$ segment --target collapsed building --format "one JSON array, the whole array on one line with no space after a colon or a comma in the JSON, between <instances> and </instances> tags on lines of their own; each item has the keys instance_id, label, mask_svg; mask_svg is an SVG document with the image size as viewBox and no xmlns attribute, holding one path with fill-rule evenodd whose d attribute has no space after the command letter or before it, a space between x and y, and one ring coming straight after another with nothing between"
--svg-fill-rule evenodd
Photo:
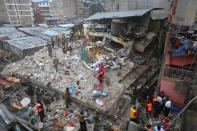
<instances>
[{"instance_id":1,"label":"collapsed building","mask_svg":"<svg viewBox=\"0 0 197 131\"><path fill-rule=\"evenodd\" d=\"M98 14L87 19L87 21L91 21L91 23L84 24L84 35L88 41L86 46L82 34L76 42L72 43L73 51L65 54L58 48L53 49L52 58L48 56L47 50L45 47L26 59L8 65L1 74L8 75L13 75L19 78L24 78L29 80L34 85L41 87L45 89L54 91L62 96L67 87L70 89L72 100L77 103L91 109L97 109L108 116L121 116L128 108L130 101L130 97L126 94L131 94L133 87L137 86L139 89L147 84L150 86L156 83L159 70L159 60L152 57L155 52L151 53L153 48L158 48L158 52L163 49L161 45L155 46L158 41L158 36L161 32L157 29L163 29L163 24L165 27L165 18L159 19L155 17L152 20L150 13L152 9L142 9L144 10L139 10L127 12L120 12L104 14L102 15ZM101 61L104 65L106 70L106 75L104 79L102 94L98 85L98 80L96 77L98 69L98 65ZM60 27L53 28L51 28L42 33L50 36L59 36ZM58 71L56 72L53 66L53 58L58 58L60 62L58 66ZM32 34L29 28L17 28L27 34ZM158 27L154 28L150 23L157 23ZM60 32L66 35L67 29ZM38 35L40 33L32 33L38 37L43 37ZM97 93L102 96L97 97ZM109 16L106 18L102 17L104 16ZM160 40L163 40L162 35Z\"/></svg>"}]
</instances>

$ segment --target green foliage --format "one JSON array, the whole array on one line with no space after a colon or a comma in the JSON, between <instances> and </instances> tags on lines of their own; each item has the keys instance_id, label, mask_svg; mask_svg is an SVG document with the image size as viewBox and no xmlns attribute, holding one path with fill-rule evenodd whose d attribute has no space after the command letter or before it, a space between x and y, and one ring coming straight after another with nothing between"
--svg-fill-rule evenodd
<instances>
[{"instance_id":1,"label":"green foliage","mask_svg":"<svg viewBox=\"0 0 197 131\"><path fill-rule=\"evenodd\" d=\"M96 13L99 12L104 12L105 10L103 5L99 3L97 4L95 3L91 5L89 9L90 11L90 13L91 15Z\"/></svg>"}]
</instances>

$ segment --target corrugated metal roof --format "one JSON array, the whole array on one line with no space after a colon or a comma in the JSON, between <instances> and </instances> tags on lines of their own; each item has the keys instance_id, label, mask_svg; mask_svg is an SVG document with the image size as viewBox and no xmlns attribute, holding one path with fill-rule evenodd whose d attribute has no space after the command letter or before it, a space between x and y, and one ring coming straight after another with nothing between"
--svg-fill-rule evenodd
<instances>
[{"instance_id":1,"label":"corrugated metal roof","mask_svg":"<svg viewBox=\"0 0 197 131\"><path fill-rule=\"evenodd\" d=\"M47 30L40 27L22 27L24 28L19 28L20 31L23 31L34 36L47 40L50 40L50 37L43 33L41 32L45 32L43 31Z\"/></svg>"},{"instance_id":2,"label":"corrugated metal roof","mask_svg":"<svg viewBox=\"0 0 197 131\"><path fill-rule=\"evenodd\" d=\"M0 34L10 33L13 32L17 32L17 30L13 27L0 27Z\"/></svg>"},{"instance_id":3,"label":"corrugated metal roof","mask_svg":"<svg viewBox=\"0 0 197 131\"><path fill-rule=\"evenodd\" d=\"M57 26L60 26L58 27L67 28L71 28L75 25L73 24L61 24Z\"/></svg>"},{"instance_id":4,"label":"corrugated metal roof","mask_svg":"<svg viewBox=\"0 0 197 131\"><path fill-rule=\"evenodd\" d=\"M8 27L0 27L0 35L1 39L3 37L8 37L10 39L15 39L23 37L26 37L27 35L17 30L16 29L16 28L10 26Z\"/></svg>"},{"instance_id":5,"label":"corrugated metal roof","mask_svg":"<svg viewBox=\"0 0 197 131\"><path fill-rule=\"evenodd\" d=\"M11 39L15 39L20 38L28 36L27 35L21 32L17 31L18 32L12 32L1 34L0 33L0 37L8 37L11 41Z\"/></svg>"},{"instance_id":6,"label":"corrugated metal roof","mask_svg":"<svg viewBox=\"0 0 197 131\"><path fill-rule=\"evenodd\" d=\"M38 1L38 3L41 2L48 2L50 0L30 0L33 2L37 3Z\"/></svg>"},{"instance_id":7,"label":"corrugated metal roof","mask_svg":"<svg viewBox=\"0 0 197 131\"><path fill-rule=\"evenodd\" d=\"M86 19L87 20L92 20L107 19L118 18L131 17L138 16L142 16L152 10L154 9L152 8L148 9L144 9L136 10L129 11L117 12L111 12L97 13L93 15Z\"/></svg>"},{"instance_id":8,"label":"corrugated metal roof","mask_svg":"<svg viewBox=\"0 0 197 131\"><path fill-rule=\"evenodd\" d=\"M56 27L52 27L54 28L51 28L43 32L45 34L49 36L55 36L59 35L59 33L66 35L70 34L70 30L68 30L64 28Z\"/></svg>"},{"instance_id":9,"label":"corrugated metal roof","mask_svg":"<svg viewBox=\"0 0 197 131\"><path fill-rule=\"evenodd\" d=\"M43 46L47 44L47 41L37 37L25 37L21 38L12 40L9 40L5 41L12 45L16 47L21 50L30 49L37 47L39 47Z\"/></svg>"}]
</instances>

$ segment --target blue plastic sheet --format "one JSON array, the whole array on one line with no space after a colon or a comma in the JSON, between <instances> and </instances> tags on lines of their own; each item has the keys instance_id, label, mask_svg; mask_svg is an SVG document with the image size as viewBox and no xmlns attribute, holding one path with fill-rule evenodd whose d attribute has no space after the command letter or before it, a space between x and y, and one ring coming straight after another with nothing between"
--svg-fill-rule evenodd
<instances>
[{"instance_id":1,"label":"blue plastic sheet","mask_svg":"<svg viewBox=\"0 0 197 131\"><path fill-rule=\"evenodd\" d=\"M177 49L173 49L172 52L172 56L188 56L187 50L189 49L189 44L185 44Z\"/></svg>"}]
</instances>

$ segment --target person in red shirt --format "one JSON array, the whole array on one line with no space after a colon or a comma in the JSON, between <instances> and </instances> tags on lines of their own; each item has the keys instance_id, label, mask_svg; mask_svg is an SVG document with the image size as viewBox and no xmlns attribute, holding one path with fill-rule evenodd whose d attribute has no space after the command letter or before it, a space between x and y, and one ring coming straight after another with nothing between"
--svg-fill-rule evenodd
<instances>
[{"instance_id":1,"label":"person in red shirt","mask_svg":"<svg viewBox=\"0 0 197 131\"><path fill-rule=\"evenodd\" d=\"M165 131L169 131L170 122L169 121L167 117L164 117L163 122L163 126Z\"/></svg>"},{"instance_id":2,"label":"person in red shirt","mask_svg":"<svg viewBox=\"0 0 197 131\"><path fill-rule=\"evenodd\" d=\"M45 116L44 113L44 108L42 103L38 100L37 101L36 108L40 117L40 120L42 123Z\"/></svg>"}]
</instances>

